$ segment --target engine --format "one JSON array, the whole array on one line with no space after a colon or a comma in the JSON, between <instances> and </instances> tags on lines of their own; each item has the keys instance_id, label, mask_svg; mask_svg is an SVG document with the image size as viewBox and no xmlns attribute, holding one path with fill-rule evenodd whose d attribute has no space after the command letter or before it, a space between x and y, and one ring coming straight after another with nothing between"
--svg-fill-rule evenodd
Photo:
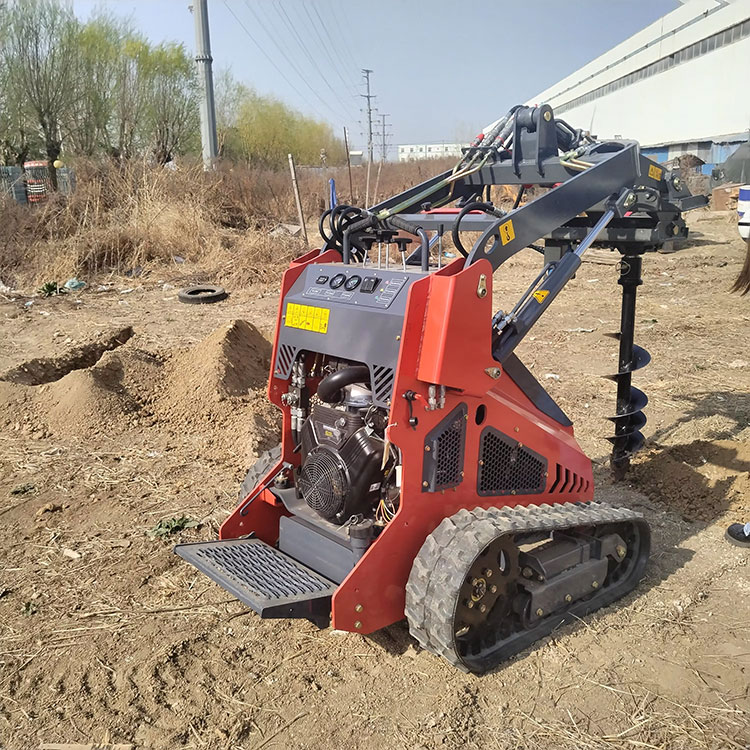
<instances>
[{"instance_id":1,"label":"engine","mask_svg":"<svg viewBox=\"0 0 750 750\"><path fill-rule=\"evenodd\" d=\"M383 424L378 425L376 410L372 408L372 392L363 385L351 382L353 378L361 376L365 368L349 367L338 371L323 379L318 389L319 399L329 403L315 403L300 432L301 465L296 486L307 504L324 518L338 524L343 524L354 516L366 516L371 512L381 495L384 472L383 467L384 441L382 435Z\"/></svg>"}]
</instances>

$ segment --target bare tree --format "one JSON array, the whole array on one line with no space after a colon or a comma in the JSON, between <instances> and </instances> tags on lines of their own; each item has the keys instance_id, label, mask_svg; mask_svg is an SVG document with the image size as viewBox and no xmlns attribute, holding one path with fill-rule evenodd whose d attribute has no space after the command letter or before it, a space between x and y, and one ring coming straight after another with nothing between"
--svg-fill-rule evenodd
<instances>
[{"instance_id":1,"label":"bare tree","mask_svg":"<svg viewBox=\"0 0 750 750\"><path fill-rule=\"evenodd\" d=\"M3 64L6 68L10 86L18 97L22 95L42 134L53 188L57 190L57 177L54 165L62 150L62 124L67 114L74 106L78 94L76 80L78 58L76 45L79 25L70 9L52 0L17 0L4 10L9 31L1 52Z\"/></svg>"},{"instance_id":2,"label":"bare tree","mask_svg":"<svg viewBox=\"0 0 750 750\"><path fill-rule=\"evenodd\" d=\"M99 13L78 30L75 47L77 58L75 87L76 92L66 110L63 124L65 148L77 154L91 156L102 150L111 151L110 129L115 103L117 74L124 30L122 23L107 15Z\"/></svg>"},{"instance_id":3,"label":"bare tree","mask_svg":"<svg viewBox=\"0 0 750 750\"><path fill-rule=\"evenodd\" d=\"M185 151L195 142L197 131L197 90L195 70L192 61L183 46L179 44L162 44L150 51L148 64L149 96L146 127L151 136L152 152L157 163L164 164L172 160L174 156Z\"/></svg>"}]
</instances>

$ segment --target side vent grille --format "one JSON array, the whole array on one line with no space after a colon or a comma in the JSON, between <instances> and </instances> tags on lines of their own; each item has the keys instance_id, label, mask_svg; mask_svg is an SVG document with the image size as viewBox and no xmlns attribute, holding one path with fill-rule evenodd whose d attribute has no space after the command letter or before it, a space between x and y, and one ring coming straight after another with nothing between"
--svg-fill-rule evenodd
<instances>
[{"instance_id":1,"label":"side vent grille","mask_svg":"<svg viewBox=\"0 0 750 750\"><path fill-rule=\"evenodd\" d=\"M463 479L464 452L468 409L466 404L461 404L455 408L432 430L427 434L424 446L423 492L433 492L457 486Z\"/></svg>"},{"instance_id":2,"label":"side vent grille","mask_svg":"<svg viewBox=\"0 0 750 750\"><path fill-rule=\"evenodd\" d=\"M556 464L556 470L555 479L549 490L549 494L572 493L583 493L587 492L590 486L590 482L575 472L563 467L559 464Z\"/></svg>"},{"instance_id":3,"label":"side vent grille","mask_svg":"<svg viewBox=\"0 0 750 750\"><path fill-rule=\"evenodd\" d=\"M276 362L276 370L279 375L283 377L288 376L291 366L294 361L297 349L289 344L281 344L279 347Z\"/></svg>"},{"instance_id":4,"label":"side vent grille","mask_svg":"<svg viewBox=\"0 0 750 750\"><path fill-rule=\"evenodd\" d=\"M485 496L491 496L513 494L536 494L545 491L547 463L545 458L495 429L488 426L482 433L480 440L480 462L478 476L478 494Z\"/></svg>"},{"instance_id":5,"label":"side vent grille","mask_svg":"<svg viewBox=\"0 0 750 750\"><path fill-rule=\"evenodd\" d=\"M379 405L389 405L394 381L394 371L391 367L385 366L373 365L371 370L373 393L373 400Z\"/></svg>"}]
</instances>

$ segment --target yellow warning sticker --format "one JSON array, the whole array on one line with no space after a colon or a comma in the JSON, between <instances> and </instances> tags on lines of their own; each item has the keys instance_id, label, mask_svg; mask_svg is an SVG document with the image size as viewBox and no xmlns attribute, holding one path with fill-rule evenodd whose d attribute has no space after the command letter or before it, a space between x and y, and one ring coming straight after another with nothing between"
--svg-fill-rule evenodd
<instances>
[{"instance_id":1,"label":"yellow warning sticker","mask_svg":"<svg viewBox=\"0 0 750 750\"><path fill-rule=\"evenodd\" d=\"M655 180L661 180L662 175L663 171L662 169L654 165L650 165L648 171L648 176Z\"/></svg>"},{"instance_id":2,"label":"yellow warning sticker","mask_svg":"<svg viewBox=\"0 0 750 750\"><path fill-rule=\"evenodd\" d=\"M285 326L319 333L323 334L327 333L330 310L326 308L304 305L293 303L287 303L285 321Z\"/></svg>"},{"instance_id":3,"label":"yellow warning sticker","mask_svg":"<svg viewBox=\"0 0 750 750\"><path fill-rule=\"evenodd\" d=\"M515 234L512 220L508 220L499 227L499 232L501 243L503 246L515 239Z\"/></svg>"},{"instance_id":4,"label":"yellow warning sticker","mask_svg":"<svg viewBox=\"0 0 750 750\"><path fill-rule=\"evenodd\" d=\"M549 294L549 290L542 290L544 289L535 291L532 295L537 302L541 304L545 300Z\"/></svg>"}]
</instances>

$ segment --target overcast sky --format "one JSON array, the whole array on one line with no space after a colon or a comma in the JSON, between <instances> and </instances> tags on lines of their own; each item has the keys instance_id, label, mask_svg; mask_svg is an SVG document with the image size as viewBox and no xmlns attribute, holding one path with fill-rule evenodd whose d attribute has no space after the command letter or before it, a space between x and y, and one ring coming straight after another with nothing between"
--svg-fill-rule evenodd
<instances>
[{"instance_id":1,"label":"overcast sky","mask_svg":"<svg viewBox=\"0 0 750 750\"><path fill-rule=\"evenodd\" d=\"M214 69L228 68L244 83L278 98L305 113L330 122L339 133L343 125L348 126L354 146L362 147L365 118L361 68L372 68L371 84L378 113L390 114L391 144L466 140L517 103L527 100L678 6L677 0L631 0L625 4L604 0L527 0L523 2L459 2L455 0L369 0L208 0ZM153 41L175 40L194 51L194 28L188 0L72 0L76 13L84 19L98 6L129 18Z\"/></svg>"}]
</instances>

